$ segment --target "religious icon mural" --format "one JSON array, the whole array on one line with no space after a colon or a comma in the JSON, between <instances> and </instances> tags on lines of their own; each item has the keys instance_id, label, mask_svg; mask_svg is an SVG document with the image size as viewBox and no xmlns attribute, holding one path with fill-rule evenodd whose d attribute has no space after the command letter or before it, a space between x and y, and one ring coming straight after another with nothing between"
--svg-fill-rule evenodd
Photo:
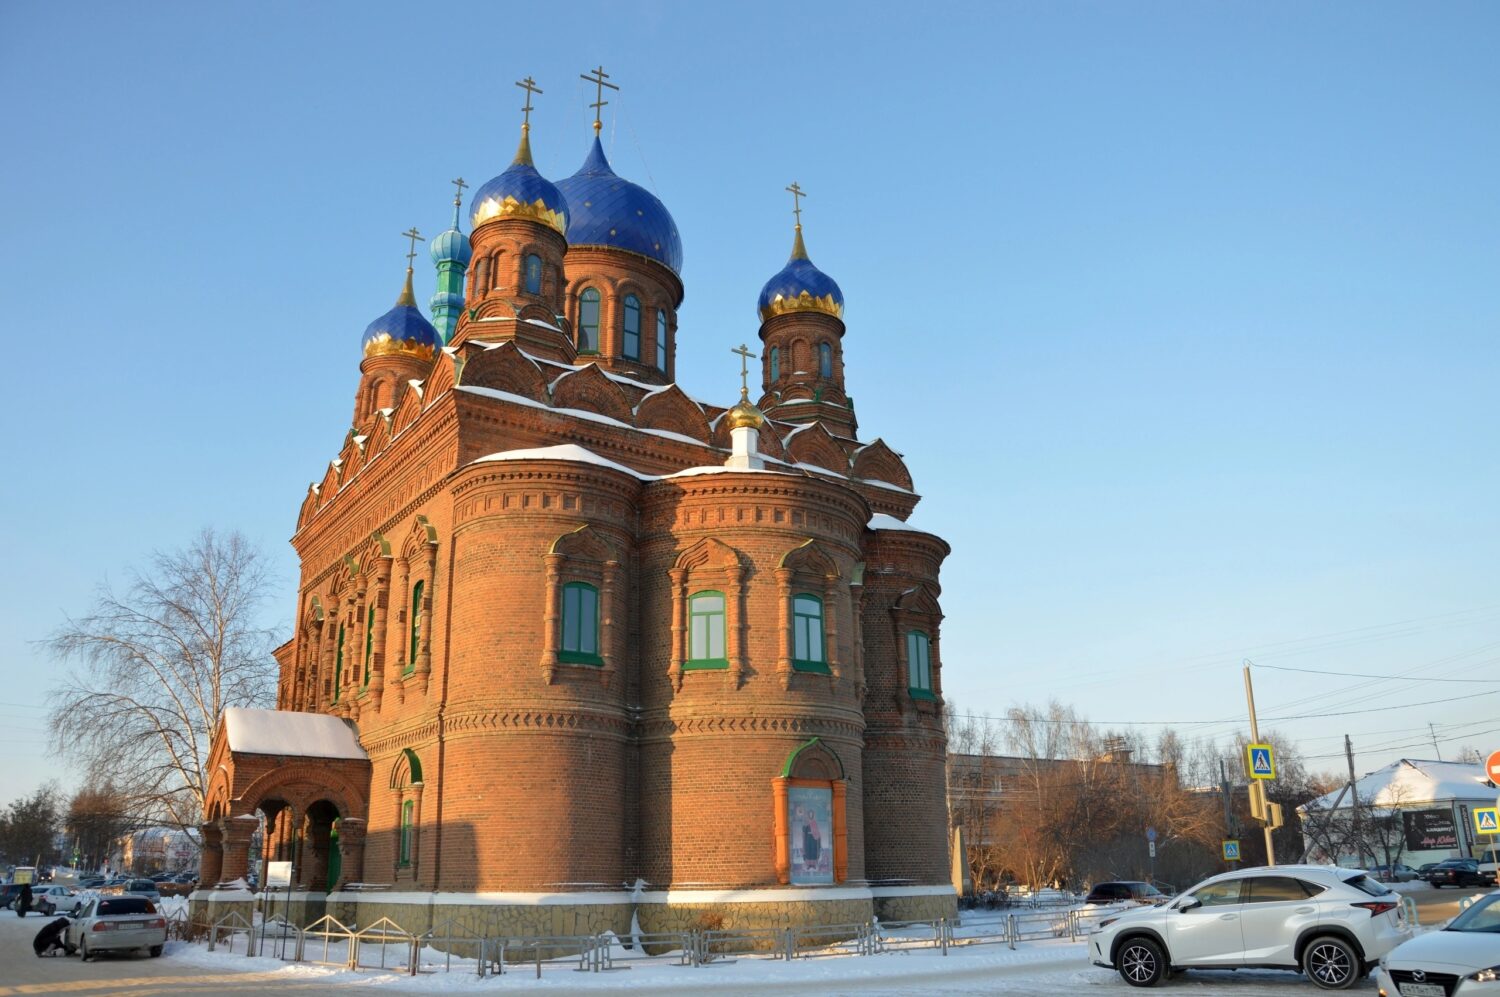
<instances>
[{"instance_id":1,"label":"religious icon mural","mask_svg":"<svg viewBox=\"0 0 1500 997\"><path fill-rule=\"evenodd\" d=\"M793 787L788 790L788 812L791 852L790 882L794 884L830 884L834 883L832 819L832 792L830 788L814 787Z\"/></svg>"}]
</instances>

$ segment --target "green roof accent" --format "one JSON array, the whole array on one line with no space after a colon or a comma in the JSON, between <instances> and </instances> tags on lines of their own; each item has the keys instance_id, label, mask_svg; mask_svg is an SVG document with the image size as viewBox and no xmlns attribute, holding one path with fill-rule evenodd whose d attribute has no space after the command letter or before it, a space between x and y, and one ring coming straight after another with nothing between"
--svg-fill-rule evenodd
<instances>
[{"instance_id":1,"label":"green roof accent","mask_svg":"<svg viewBox=\"0 0 1500 997\"><path fill-rule=\"evenodd\" d=\"M800 754L816 745L820 745L820 738L814 737L792 751L788 756L781 772L781 777L790 778L797 759ZM847 778L841 760L838 755L825 747L825 751L834 758L839 770L839 776L841 780Z\"/></svg>"}]
</instances>

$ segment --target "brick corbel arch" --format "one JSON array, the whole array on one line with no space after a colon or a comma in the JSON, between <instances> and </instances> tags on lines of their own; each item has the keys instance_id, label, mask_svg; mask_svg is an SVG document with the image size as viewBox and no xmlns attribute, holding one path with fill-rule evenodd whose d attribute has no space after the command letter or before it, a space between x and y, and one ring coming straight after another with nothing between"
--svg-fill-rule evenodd
<instances>
[{"instance_id":1,"label":"brick corbel arch","mask_svg":"<svg viewBox=\"0 0 1500 997\"><path fill-rule=\"evenodd\" d=\"M717 538L707 537L680 553L669 572L672 586L672 632L671 655L668 673L674 691L681 691L689 649L688 632L688 601L692 592L709 587L722 588L726 602L725 631L728 668L726 683L730 689L740 689L745 678L748 620L743 605L745 590L745 561L737 550Z\"/></svg>"},{"instance_id":2,"label":"brick corbel arch","mask_svg":"<svg viewBox=\"0 0 1500 997\"><path fill-rule=\"evenodd\" d=\"M368 640L370 649L369 660L370 677L367 686L369 705L377 714L380 710L386 678L385 668L388 657L390 592L393 560L391 545L379 531L373 533L365 549L363 563L367 579L366 611L361 620L362 625L372 628ZM361 669L364 664L364 644L361 648ZM373 620L370 613L373 609Z\"/></svg>"},{"instance_id":3,"label":"brick corbel arch","mask_svg":"<svg viewBox=\"0 0 1500 997\"><path fill-rule=\"evenodd\" d=\"M778 586L780 651L777 668L783 689L789 689L793 672L794 640L792 610L792 599L798 592L809 591L819 596L823 604L823 622L827 662L830 682L836 682L843 677L843 664L838 648L839 629L838 622L839 593L841 577L836 560L816 541L810 538L782 556L775 573Z\"/></svg>"},{"instance_id":4,"label":"brick corbel arch","mask_svg":"<svg viewBox=\"0 0 1500 997\"><path fill-rule=\"evenodd\" d=\"M401 555L393 564L394 573L396 649L394 657L393 680L399 701L405 701L407 683L414 683L418 693L425 693L430 681L432 619L436 578L436 558L439 547L437 531L424 515L417 515L402 544ZM421 602L413 606L415 587L419 581L423 585ZM412 647L413 621L411 613L417 614L415 655Z\"/></svg>"},{"instance_id":5,"label":"brick corbel arch","mask_svg":"<svg viewBox=\"0 0 1500 997\"><path fill-rule=\"evenodd\" d=\"M584 524L554 540L545 557L546 582L543 649L540 665L544 683L552 684L560 667L597 672L601 685L608 689L617 670L616 646L621 636L618 621L624 611L624 600L620 588L621 560L615 546L590 524ZM598 641L601 666L561 662L563 587L573 581L595 585L599 594L599 624Z\"/></svg>"},{"instance_id":6,"label":"brick corbel arch","mask_svg":"<svg viewBox=\"0 0 1500 997\"><path fill-rule=\"evenodd\" d=\"M943 616L935 591L924 583L904 591L891 608L898 672L896 677L897 703L902 712L915 708L935 712L942 701L939 630ZM909 693L907 632L915 629L927 634L934 701L917 700Z\"/></svg>"}]
</instances>

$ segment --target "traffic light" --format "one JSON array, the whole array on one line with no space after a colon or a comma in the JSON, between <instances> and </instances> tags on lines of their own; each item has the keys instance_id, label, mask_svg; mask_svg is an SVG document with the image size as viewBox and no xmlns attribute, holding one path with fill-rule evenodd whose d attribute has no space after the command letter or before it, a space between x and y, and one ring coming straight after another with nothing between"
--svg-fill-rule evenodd
<instances>
[{"instance_id":1,"label":"traffic light","mask_svg":"<svg viewBox=\"0 0 1500 997\"><path fill-rule=\"evenodd\" d=\"M1265 803L1262 795L1264 791L1262 784L1258 782L1252 782L1248 788L1249 794L1249 807L1252 818L1262 821L1266 821L1266 812Z\"/></svg>"},{"instance_id":2,"label":"traffic light","mask_svg":"<svg viewBox=\"0 0 1500 997\"><path fill-rule=\"evenodd\" d=\"M1271 802L1267 804L1268 814L1268 827L1275 829L1282 827L1284 823L1282 806L1277 803Z\"/></svg>"}]
</instances>

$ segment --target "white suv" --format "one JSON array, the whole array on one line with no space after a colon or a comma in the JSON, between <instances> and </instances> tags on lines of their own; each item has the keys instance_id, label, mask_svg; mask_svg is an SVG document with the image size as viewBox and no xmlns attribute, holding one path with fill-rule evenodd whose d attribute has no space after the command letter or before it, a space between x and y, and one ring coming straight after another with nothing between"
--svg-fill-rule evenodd
<instances>
[{"instance_id":1,"label":"white suv","mask_svg":"<svg viewBox=\"0 0 1500 997\"><path fill-rule=\"evenodd\" d=\"M1152 987L1177 971L1195 968L1280 968L1304 972L1323 989L1344 989L1366 974L1388 951L1413 936L1398 895L1360 871L1328 866L1294 865L1245 869L1208 878L1167 905L1129 910L1102 920L1090 939L1090 959L1094 964L1117 969L1128 985Z\"/></svg>"}]
</instances>

